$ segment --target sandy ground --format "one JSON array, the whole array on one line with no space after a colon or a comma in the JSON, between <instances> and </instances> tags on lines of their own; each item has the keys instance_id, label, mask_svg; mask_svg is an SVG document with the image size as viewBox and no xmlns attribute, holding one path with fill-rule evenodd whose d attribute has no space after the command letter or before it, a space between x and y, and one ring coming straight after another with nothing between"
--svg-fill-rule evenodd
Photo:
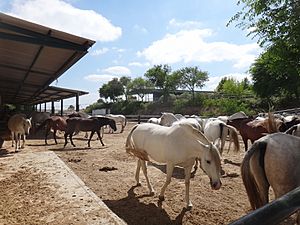
<instances>
[{"instance_id":1,"label":"sandy ground","mask_svg":"<svg viewBox=\"0 0 300 225\"><path fill-rule=\"evenodd\" d=\"M190 195L193 205L192 210L186 210L184 198L185 189L184 182L184 174L182 168L175 168L172 180L165 194L165 201L160 205L158 201L158 194L166 179L165 166L153 162L148 164L148 174L156 192L155 196L150 196L143 174L140 175L142 186L136 187L134 178L136 166L136 158L127 154L124 147L127 135L134 123L129 123L123 133L105 134L103 140L106 146L101 146L100 142L94 137L91 143L91 148L87 148L87 139L84 138L84 134L80 134L74 138L75 148L70 143L63 149L64 139L58 139L59 144L55 145L52 138L47 142L51 145L45 146L43 139L33 139L27 140L27 146L22 151L54 151L85 183L113 212L127 223L132 225L169 224L197 224L205 225L228 224L249 212L250 207L240 175L240 164L244 155L243 144L240 153L227 152L227 146L222 158L222 167L225 172L221 179L223 184L220 190L215 191L210 188L208 177L199 169L191 180ZM18 202L18 204L28 204L31 195L41 199L42 204L46 204L45 199L51 195L51 190L47 190L47 185L42 183L44 174L36 174L28 169L16 172L9 181L2 180L0 183L1 187L0 202L0 219L7 215L6 203L2 201L7 197L20 192L20 183L27 182L39 186L43 194L28 193L28 201ZM30 210L16 216L25 218L32 214L36 214L40 209L38 205L29 205ZM9 142L5 142L0 157L4 157L13 150ZM293 224L294 220L289 219L281 225ZM19 223L11 223L14 225Z\"/></svg>"}]
</instances>

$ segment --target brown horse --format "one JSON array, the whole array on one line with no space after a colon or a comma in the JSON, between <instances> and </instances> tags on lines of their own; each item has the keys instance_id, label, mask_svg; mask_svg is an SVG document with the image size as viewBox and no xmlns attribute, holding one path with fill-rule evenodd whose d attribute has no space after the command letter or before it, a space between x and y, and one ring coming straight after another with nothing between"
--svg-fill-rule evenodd
<instances>
[{"instance_id":1,"label":"brown horse","mask_svg":"<svg viewBox=\"0 0 300 225\"><path fill-rule=\"evenodd\" d=\"M66 119L67 119L66 117L56 116L51 116L51 117L45 120L36 130L36 131L40 130L43 127L45 127L45 144L48 145L47 141L47 137L51 129L53 130L53 135L55 142L56 145L57 143L56 136L57 130L61 131L65 131L67 124Z\"/></svg>"},{"instance_id":2,"label":"brown horse","mask_svg":"<svg viewBox=\"0 0 300 225\"><path fill-rule=\"evenodd\" d=\"M248 141L249 139L252 143L256 140L264 136L268 131L265 127L261 126L256 126L252 123L250 123L254 120L251 118L240 118L236 119L227 121L227 124L232 126L236 128L239 131L244 143L245 147L245 151L247 151L248 147Z\"/></svg>"},{"instance_id":3,"label":"brown horse","mask_svg":"<svg viewBox=\"0 0 300 225\"><path fill-rule=\"evenodd\" d=\"M71 143L75 148L75 144L73 142L72 138L73 134L78 132L81 131L91 131L91 134L88 141L88 147L90 147L90 142L95 132L96 132L101 143L103 147L105 145L104 144L101 137L100 132L101 127L108 125L115 131L117 130L115 121L112 119L107 118L103 117L87 118L74 117L72 118L67 119L67 126L66 128L64 138L65 136L65 141L64 148L67 144L67 138L69 135Z\"/></svg>"},{"instance_id":4,"label":"brown horse","mask_svg":"<svg viewBox=\"0 0 300 225\"><path fill-rule=\"evenodd\" d=\"M241 167L241 172L243 181L251 206L253 210L259 208L268 203L269 199L269 187L271 186L274 191L275 198L278 198L292 190L300 186L300 150L299 152L300 144L300 138L291 135L280 133L274 133L276 134L271 134L257 140L251 147L244 157ZM298 225L300 222L300 213L298 213Z\"/></svg>"}]
</instances>

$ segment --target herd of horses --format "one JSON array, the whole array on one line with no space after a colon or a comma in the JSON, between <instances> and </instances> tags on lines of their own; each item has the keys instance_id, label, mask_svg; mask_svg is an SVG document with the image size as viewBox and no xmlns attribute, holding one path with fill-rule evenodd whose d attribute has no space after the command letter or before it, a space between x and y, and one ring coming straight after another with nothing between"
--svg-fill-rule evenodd
<instances>
[{"instance_id":1,"label":"herd of horses","mask_svg":"<svg viewBox=\"0 0 300 225\"><path fill-rule=\"evenodd\" d=\"M184 168L185 176L185 199L187 208L192 208L192 203L189 197L190 180L193 165L196 171L199 162L202 170L206 173L210 180L211 189L218 190L221 186L221 164L225 141L229 140L228 152L233 142L236 153L240 150L239 139L239 134L243 141L246 153L241 164L241 175L252 209L256 209L268 203L270 186L274 191L275 199L300 186L300 137L300 119L297 115L284 117L270 113L254 118L248 116L241 111L230 116L222 116L214 118L202 118L196 115L186 118L180 114L164 113L158 118L150 118L147 122L135 125L130 131L125 142L126 152L138 158L135 178L138 186L140 185L139 176L141 167L145 177L151 196L155 193L148 177L147 168L147 161L155 161L166 165L167 177L159 195L159 200L163 202L166 189L171 181L172 174L175 166L180 166ZM8 120L8 127L11 132L16 151L24 146L25 138L31 128L37 133L41 128L45 129L45 144L47 145L48 133L52 130L55 143L57 144L56 131L64 131L64 147L68 144L68 136L71 143L75 148L72 137L80 131L91 132L87 143L89 148L93 134L97 133L100 144L104 145L102 138L103 127L109 126L113 131L117 130L116 122L121 124L121 132L123 132L126 125L126 117L122 115L90 116L86 114L73 113L65 117L59 116L52 116L41 113L37 113L29 119L19 113ZM252 144L248 150L248 139ZM300 224L300 213L298 213L298 224ZM23 146L20 145L20 139L23 139Z\"/></svg>"},{"instance_id":2,"label":"herd of horses","mask_svg":"<svg viewBox=\"0 0 300 225\"><path fill-rule=\"evenodd\" d=\"M68 137L69 137L71 144L75 147L72 136L82 131L85 132L91 132L90 136L88 140L88 147L90 147L90 142L94 134L97 133L100 143L104 146L102 139L103 135L103 127L109 126L110 131L113 132L117 130L117 123L121 123L121 133L126 125L126 117L122 115L114 115L110 114L107 116L89 116L88 114L80 112L75 112L66 116L52 116L47 112L35 112L31 114L29 120L26 114L16 114L8 118L7 127L10 133L11 133L12 147L16 146L15 147L15 152L19 151L20 148L24 148L26 134L27 136L32 129L32 133L36 133L43 129L45 132L45 144L48 145L47 139L49 134L52 129L53 133L53 138L56 145L57 143L56 135L58 130L64 132L64 141L65 139L64 147L68 144ZM21 138L23 142L21 146Z\"/></svg>"}]
</instances>

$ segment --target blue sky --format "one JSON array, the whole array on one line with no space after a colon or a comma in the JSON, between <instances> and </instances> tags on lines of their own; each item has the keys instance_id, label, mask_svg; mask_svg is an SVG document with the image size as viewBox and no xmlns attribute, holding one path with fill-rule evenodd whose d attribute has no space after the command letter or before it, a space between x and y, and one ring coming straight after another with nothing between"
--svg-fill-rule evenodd
<instances>
[{"instance_id":1,"label":"blue sky","mask_svg":"<svg viewBox=\"0 0 300 225\"><path fill-rule=\"evenodd\" d=\"M209 80L202 90L214 90L221 78L225 76L230 76L240 80L250 76L247 72L251 64L262 51L255 41L246 36L247 32L234 27L234 23L226 28L227 21L241 8L236 5L237 0L212 0L208 1L200 0L119 0L0 0L0 11L7 14L90 39L97 41L87 55L78 62L51 85L62 87L87 91L91 94L80 97L80 107L83 108L97 101L99 97L98 89L114 77L127 76L134 78L142 76L150 68L158 64L169 64L173 71L188 66L196 66L209 73ZM64 100L64 104L75 104L75 99Z\"/></svg>"}]
</instances>

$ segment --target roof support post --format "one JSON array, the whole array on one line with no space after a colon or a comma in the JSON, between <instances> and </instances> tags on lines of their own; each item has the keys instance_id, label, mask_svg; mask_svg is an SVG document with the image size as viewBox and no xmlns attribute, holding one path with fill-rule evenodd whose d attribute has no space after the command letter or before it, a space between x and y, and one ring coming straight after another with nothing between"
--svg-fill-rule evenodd
<instances>
[{"instance_id":1,"label":"roof support post","mask_svg":"<svg viewBox=\"0 0 300 225\"><path fill-rule=\"evenodd\" d=\"M61 113L60 113L62 117L63 115L63 99L59 100L61 101Z\"/></svg>"},{"instance_id":2,"label":"roof support post","mask_svg":"<svg viewBox=\"0 0 300 225\"><path fill-rule=\"evenodd\" d=\"M44 104L44 112L46 112L46 101Z\"/></svg>"},{"instance_id":3,"label":"roof support post","mask_svg":"<svg viewBox=\"0 0 300 225\"><path fill-rule=\"evenodd\" d=\"M54 102L53 100L51 103L51 114L54 115L55 111Z\"/></svg>"},{"instance_id":4,"label":"roof support post","mask_svg":"<svg viewBox=\"0 0 300 225\"><path fill-rule=\"evenodd\" d=\"M39 105L39 112L41 112L42 111L41 106L41 102Z\"/></svg>"},{"instance_id":5,"label":"roof support post","mask_svg":"<svg viewBox=\"0 0 300 225\"><path fill-rule=\"evenodd\" d=\"M79 93L77 93L76 96L76 110L78 113L79 109Z\"/></svg>"}]
</instances>

